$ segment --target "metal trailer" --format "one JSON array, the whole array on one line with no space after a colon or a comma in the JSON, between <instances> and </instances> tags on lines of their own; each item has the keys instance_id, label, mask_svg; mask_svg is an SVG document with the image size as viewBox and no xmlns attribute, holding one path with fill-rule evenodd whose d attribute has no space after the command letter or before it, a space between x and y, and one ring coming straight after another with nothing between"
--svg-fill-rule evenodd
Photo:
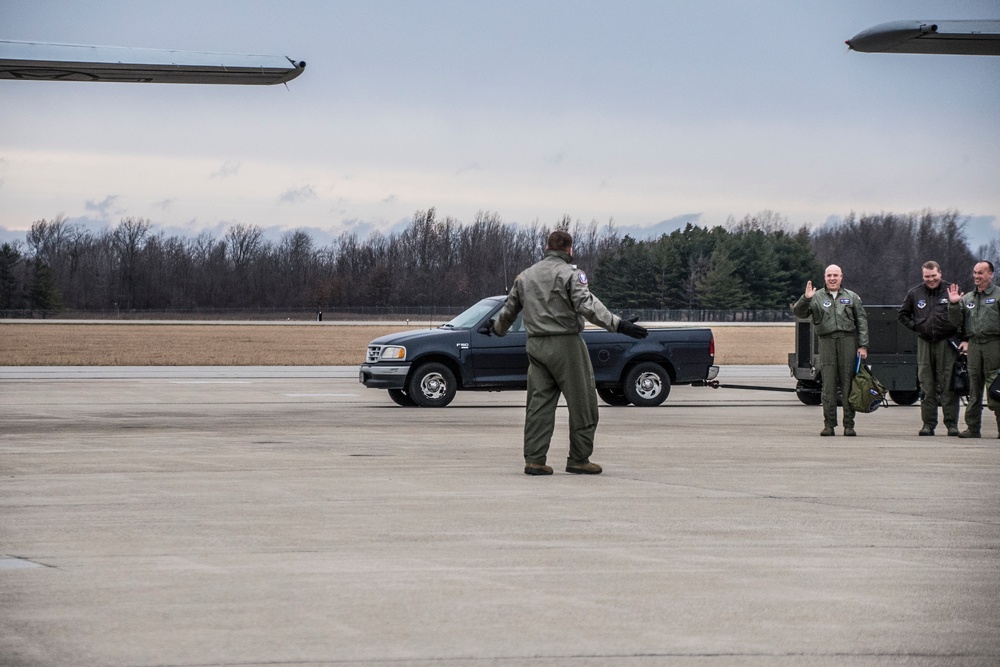
<instances>
[{"instance_id":1,"label":"metal trailer","mask_svg":"<svg viewBox=\"0 0 1000 667\"><path fill-rule=\"evenodd\" d=\"M873 375L879 379L888 391L889 396L896 404L911 405L920 398L917 374L917 335L899 323L897 318L899 306L885 305L865 306L869 324L869 344L866 364L871 366ZM797 381L795 392L801 402L808 405L821 405L822 378L819 367L818 340L811 319L795 319L795 351L788 354L788 364L791 374Z\"/></svg>"}]
</instances>

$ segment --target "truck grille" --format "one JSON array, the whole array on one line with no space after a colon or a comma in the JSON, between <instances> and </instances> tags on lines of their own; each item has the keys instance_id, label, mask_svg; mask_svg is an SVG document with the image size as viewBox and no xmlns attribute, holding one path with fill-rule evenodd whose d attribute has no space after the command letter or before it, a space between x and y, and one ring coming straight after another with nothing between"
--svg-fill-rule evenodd
<instances>
[{"instance_id":1,"label":"truck grille","mask_svg":"<svg viewBox=\"0 0 1000 667\"><path fill-rule=\"evenodd\" d=\"M374 363L378 362L381 356L383 346L379 345L372 345L367 348L366 363Z\"/></svg>"}]
</instances>

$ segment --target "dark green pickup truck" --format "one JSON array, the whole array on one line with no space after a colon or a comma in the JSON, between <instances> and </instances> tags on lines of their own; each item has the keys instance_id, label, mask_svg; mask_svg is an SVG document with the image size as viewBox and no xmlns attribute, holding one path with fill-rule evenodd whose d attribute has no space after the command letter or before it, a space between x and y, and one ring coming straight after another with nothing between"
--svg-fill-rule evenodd
<instances>
[{"instance_id":1,"label":"dark green pickup truck","mask_svg":"<svg viewBox=\"0 0 1000 667\"><path fill-rule=\"evenodd\" d=\"M526 388L528 361L526 350L526 335L520 316L503 338L488 334L485 326L500 311L506 296L485 298L439 328L386 335L374 340L368 345L365 362L360 366L359 381L367 387L387 390L393 401L402 406L443 407L450 404L458 390L499 391ZM639 340L600 329L587 329L581 334L588 347L595 374L598 394L609 405L650 407L660 405L667 398L672 384L702 385L716 377L719 369L714 364L714 336L709 328L659 328L651 327L647 338Z\"/></svg>"}]
</instances>

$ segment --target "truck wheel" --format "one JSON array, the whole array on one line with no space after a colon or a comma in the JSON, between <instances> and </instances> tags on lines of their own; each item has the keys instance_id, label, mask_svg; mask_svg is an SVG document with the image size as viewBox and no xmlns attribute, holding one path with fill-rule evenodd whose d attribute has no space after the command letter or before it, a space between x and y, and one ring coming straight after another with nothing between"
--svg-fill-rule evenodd
<instances>
[{"instance_id":1,"label":"truck wheel","mask_svg":"<svg viewBox=\"0 0 1000 667\"><path fill-rule=\"evenodd\" d=\"M620 388L605 388L601 387L596 389L599 396L605 403L611 406L626 406L630 404L629 399L625 396L624 391Z\"/></svg>"},{"instance_id":2,"label":"truck wheel","mask_svg":"<svg viewBox=\"0 0 1000 667\"><path fill-rule=\"evenodd\" d=\"M412 407L416 405L414 401L402 390L398 389L389 389L388 392L389 397L398 405L404 407Z\"/></svg>"},{"instance_id":3,"label":"truck wheel","mask_svg":"<svg viewBox=\"0 0 1000 667\"><path fill-rule=\"evenodd\" d=\"M632 367L626 375L623 390L624 396L633 404L639 407L654 407L663 403L669 394L671 386L669 376L662 366L652 362L642 362Z\"/></svg>"},{"instance_id":4,"label":"truck wheel","mask_svg":"<svg viewBox=\"0 0 1000 667\"><path fill-rule=\"evenodd\" d=\"M419 407L445 407L453 400L457 389L457 385L454 375L448 367L441 363L431 362L418 367L412 374L408 384L408 397Z\"/></svg>"},{"instance_id":5,"label":"truck wheel","mask_svg":"<svg viewBox=\"0 0 1000 667\"><path fill-rule=\"evenodd\" d=\"M896 403L900 405L911 405L919 399L919 391L890 390L888 393L890 398Z\"/></svg>"}]
</instances>

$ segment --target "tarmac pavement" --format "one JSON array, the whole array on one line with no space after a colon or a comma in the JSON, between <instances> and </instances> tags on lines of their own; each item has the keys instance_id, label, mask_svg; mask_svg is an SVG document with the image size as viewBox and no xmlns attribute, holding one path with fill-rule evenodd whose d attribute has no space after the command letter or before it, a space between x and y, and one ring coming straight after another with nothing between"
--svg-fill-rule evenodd
<instances>
[{"instance_id":1,"label":"tarmac pavement","mask_svg":"<svg viewBox=\"0 0 1000 667\"><path fill-rule=\"evenodd\" d=\"M801 405L792 393L676 386L661 408L602 408L594 460L605 467L598 477L565 474L566 410L560 407L549 461L557 470L553 477L526 477L521 456L524 392L462 393L445 409L403 408L357 382L356 368L221 368L59 369L0 367L0 665L533 665L1000 665L1000 444L988 411L982 440L919 436L919 407L892 406L857 418L858 438L820 438L821 408ZM719 380L725 383L791 388L794 384L784 367L723 367Z\"/></svg>"}]
</instances>

